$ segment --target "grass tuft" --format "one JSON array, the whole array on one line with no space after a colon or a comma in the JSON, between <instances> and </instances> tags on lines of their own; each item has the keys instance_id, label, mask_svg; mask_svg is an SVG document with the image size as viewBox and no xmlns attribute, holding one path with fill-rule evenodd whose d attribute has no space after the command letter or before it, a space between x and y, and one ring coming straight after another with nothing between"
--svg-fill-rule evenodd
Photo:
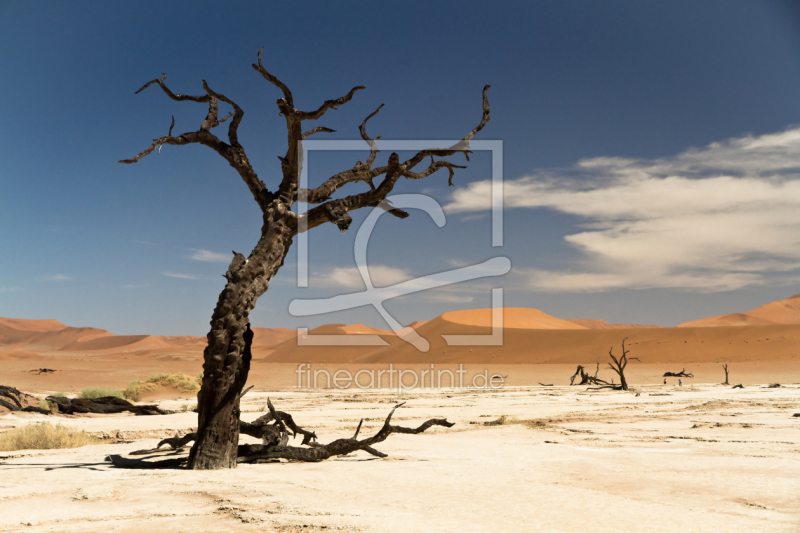
<instances>
[{"instance_id":1,"label":"grass tuft","mask_svg":"<svg viewBox=\"0 0 800 533\"><path fill-rule=\"evenodd\" d=\"M49 402L45 400L40 400L37 406L41 409L49 410L50 411L54 413L58 413L59 409L57 404L53 402Z\"/></svg>"},{"instance_id":2,"label":"grass tuft","mask_svg":"<svg viewBox=\"0 0 800 533\"><path fill-rule=\"evenodd\" d=\"M38 424L31 424L0 433L0 451L11 451L33 449L47 449L74 448L98 443L99 439L94 438L83 431L77 431L61 424L54 425L47 422Z\"/></svg>"},{"instance_id":3,"label":"grass tuft","mask_svg":"<svg viewBox=\"0 0 800 533\"><path fill-rule=\"evenodd\" d=\"M159 385L175 389L182 392L197 392L200 388L202 377L202 373L197 376L192 376L182 373L166 374L168 373L162 373L151 376L144 382L137 380L131 382L123 392L124 396L129 400L138 401L143 394L155 391Z\"/></svg>"},{"instance_id":4,"label":"grass tuft","mask_svg":"<svg viewBox=\"0 0 800 533\"><path fill-rule=\"evenodd\" d=\"M125 398L123 391L119 389L100 387L89 387L81 390L77 398L88 399L93 399L110 396Z\"/></svg>"},{"instance_id":5,"label":"grass tuft","mask_svg":"<svg viewBox=\"0 0 800 533\"><path fill-rule=\"evenodd\" d=\"M513 425L518 424L533 429L540 429L546 427L546 423L540 420L522 420L510 415L503 415L495 420L484 422L483 425L488 426Z\"/></svg>"}]
</instances>

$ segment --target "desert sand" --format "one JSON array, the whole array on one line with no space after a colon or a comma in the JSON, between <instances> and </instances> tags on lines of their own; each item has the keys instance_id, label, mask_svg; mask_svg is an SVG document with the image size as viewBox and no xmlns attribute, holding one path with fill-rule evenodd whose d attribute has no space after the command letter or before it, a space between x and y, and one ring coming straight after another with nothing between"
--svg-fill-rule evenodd
<instances>
[{"instance_id":1,"label":"desert sand","mask_svg":"<svg viewBox=\"0 0 800 533\"><path fill-rule=\"evenodd\" d=\"M256 328L248 385L256 386L243 400L243 419L250 421L263 414L267 397L326 442L351 435L363 417L362 436L377 431L392 405L406 400L392 422L412 427L430 418L445 417L457 424L452 429L437 427L420 435L393 435L378 447L390 457L380 460L362 452L316 464L296 463L242 465L234 471L128 470L111 467L104 457L154 447L160 438L190 431L198 421L191 411L159 416L93 415L74 416L0 412L0 431L40 421L61 422L104 438L103 443L76 449L0 452L0 531L130 532L273 531L457 532L488 531L799 531L800 523L800 416L800 361L800 318L791 310L800 300L795 297L740 314L771 322L736 326L718 316L673 328L613 324L597 319L560 319L532 309L506 308L501 346L448 346L441 335L490 335L490 310L457 311L409 325L430 342L430 351L421 353L391 332L357 324L332 324L310 330L311 335L380 335L386 346L298 346L296 330ZM0 382L42 397L55 392L75 394L87 386L125 387L130 381L162 372L196 374L201 370L205 337L118 336L96 328L70 327L56 320L0 319ZM419 386L404 391L384 375L374 389L333 389L323 374L385 371L390 368L415 372L464 370L463 388ZM619 355L623 337L633 358L625 372L632 391L618 392L568 385L578 363L607 381L616 376L606 367L610 347ZM161 388L141 400L176 412L194 405L194 395ZM693 372L680 388L675 377L662 384L664 371ZM724 363L729 366L731 384L743 383L744 390L721 385ZM505 415L529 424L484 425ZM502 377L502 387L490 389L481 376ZM315 384L307 377L316 372L324 376Z\"/></svg>"},{"instance_id":2,"label":"desert sand","mask_svg":"<svg viewBox=\"0 0 800 533\"><path fill-rule=\"evenodd\" d=\"M240 465L235 471L129 470L113 468L104 457L154 447L159 438L188 430L197 423L193 412L146 417L114 415L62 418L62 422L106 438L108 443L67 450L0 453L0 531L129 532L152 531L374 531L378 532L593 531L797 531L800 524L800 442L796 412L800 411L800 385L771 390L753 386L740 391L717 385L637 386L636 393L588 392L582 387L511 387L498 391L417 391L401 397L408 404L396 413L394 423L413 426L431 417L446 417L457 424L452 429L436 428L420 435L393 435L378 447L390 457L379 460L363 452L318 463ZM323 442L350 436L362 417L365 435L376 431L398 396L384 391L270 391L251 393L243 400L243 420L259 417L268 395L279 408L292 412L299 423L315 429ZM0 417L3 429L47 419L41 414L17 414ZM530 427L517 424L494 426L483 425L503 415L535 421ZM166 402L161 407L177 409L181 401Z\"/></svg>"}]
</instances>

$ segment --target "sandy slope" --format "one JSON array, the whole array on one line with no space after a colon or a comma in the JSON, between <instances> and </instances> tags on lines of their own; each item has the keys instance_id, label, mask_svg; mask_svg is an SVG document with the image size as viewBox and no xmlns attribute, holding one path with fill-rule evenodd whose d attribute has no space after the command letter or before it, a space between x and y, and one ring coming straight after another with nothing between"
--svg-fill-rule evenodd
<instances>
[{"instance_id":1,"label":"sandy slope","mask_svg":"<svg viewBox=\"0 0 800 533\"><path fill-rule=\"evenodd\" d=\"M800 360L800 296L771 303L749 312L685 323L679 329L607 323L601 320L585 319L563 320L534 309L504 308L504 325L501 345L448 346L444 335L487 336L491 334L491 309L479 309L448 312L430 321L412 323L411 327L431 344L428 352L421 352L391 331L360 325L329 324L310 330L309 335L335 335L359 341L366 335L379 335L383 340L383 346L299 346L295 330L280 328L254 328L254 362L285 363L394 363L399 364L448 363L543 364L589 363L605 361L611 346L619 353L621 340L627 337L633 355L649 363L683 362L692 363ZM160 361L195 361L201 358L206 342L204 337L155 337L144 335L116 336L101 329L69 327L53 320L0 319L0 361L20 360L33 362L39 360L62 361L88 356L122 356L136 359L151 358ZM747 328L728 324L748 323Z\"/></svg>"},{"instance_id":2,"label":"sandy slope","mask_svg":"<svg viewBox=\"0 0 800 533\"><path fill-rule=\"evenodd\" d=\"M800 474L798 422L791 414L800 411L800 388L733 390L705 384L693 387L640 387L640 396L622 393L591 393L577 387L519 388L495 392L413 393L404 396L407 406L397 411L393 423L412 427L431 417L446 417L457 424L452 429L435 428L421 435L394 435L376 447L390 456L379 460L362 452L316 464L292 463L241 466L234 471L126 470L112 468L103 457L155 446L159 438L194 427L197 415L189 413L150 417L111 416L61 419L66 424L110 437L108 443L78 449L0 453L0 530L12 532L167 532L253 531L305 532L342 531L417 533L438 532L655 532L692 531L796 532L800 526ZM365 419L362 435L375 433L397 395L369 392L269 392L277 408L291 412L301 425L315 429L322 442L351 437L359 419ZM243 401L244 420L259 417L268 393L251 392ZM0 430L44 419L28 414L0 416ZM503 414L539 423L533 429L519 425L483 426ZM180 402L166 402L163 407L176 409Z\"/></svg>"},{"instance_id":3,"label":"sandy slope","mask_svg":"<svg viewBox=\"0 0 800 533\"><path fill-rule=\"evenodd\" d=\"M613 324L602 320L594 319L567 319L567 321L591 329L626 329L649 328L658 328L662 326L650 325L628 324Z\"/></svg>"},{"instance_id":4,"label":"sandy slope","mask_svg":"<svg viewBox=\"0 0 800 533\"><path fill-rule=\"evenodd\" d=\"M711 327L734 326L769 325L780 324L800 324L800 293L787 299L769 303L747 312L723 315L682 323L677 327Z\"/></svg>"},{"instance_id":5,"label":"sandy slope","mask_svg":"<svg viewBox=\"0 0 800 533\"><path fill-rule=\"evenodd\" d=\"M562 320L535 309L523 308L503 308L503 327L517 329L549 329L565 330L587 329L583 326L566 320ZM464 326L491 327L492 323L492 309L475 309L448 312L435 319Z\"/></svg>"}]
</instances>

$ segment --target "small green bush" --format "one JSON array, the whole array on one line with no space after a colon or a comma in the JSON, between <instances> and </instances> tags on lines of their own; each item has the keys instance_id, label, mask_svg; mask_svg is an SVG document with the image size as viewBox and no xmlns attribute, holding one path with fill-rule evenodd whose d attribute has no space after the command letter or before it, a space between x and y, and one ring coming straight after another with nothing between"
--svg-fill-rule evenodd
<instances>
[{"instance_id":1,"label":"small green bush","mask_svg":"<svg viewBox=\"0 0 800 533\"><path fill-rule=\"evenodd\" d=\"M33 449L47 449L74 448L98 443L100 441L83 431L77 431L61 424L54 425L46 422L37 424L31 424L0 433L0 451L11 451Z\"/></svg>"},{"instance_id":2,"label":"small green bush","mask_svg":"<svg viewBox=\"0 0 800 533\"><path fill-rule=\"evenodd\" d=\"M130 382L123 393L125 398L135 401L139 400L143 394L155 391L158 385L175 389L182 392L195 392L200 389L202 378L202 373L195 377L182 373L176 373L172 374L162 373L151 376L144 382L138 380Z\"/></svg>"},{"instance_id":3,"label":"small green bush","mask_svg":"<svg viewBox=\"0 0 800 533\"><path fill-rule=\"evenodd\" d=\"M112 396L121 398L125 398L123 391L119 389L100 387L90 387L82 389L78 396L79 398L88 399L94 399L102 397Z\"/></svg>"},{"instance_id":4,"label":"small green bush","mask_svg":"<svg viewBox=\"0 0 800 533\"><path fill-rule=\"evenodd\" d=\"M136 380L129 383L127 387L123 392L125 398L132 401L139 401L143 393L155 391L156 387L154 384L146 383Z\"/></svg>"},{"instance_id":5,"label":"small green bush","mask_svg":"<svg viewBox=\"0 0 800 533\"><path fill-rule=\"evenodd\" d=\"M174 388L180 391L189 392L199 391L201 378L191 376L181 373L176 373L174 374L158 374L150 377L147 381L150 383L164 386Z\"/></svg>"}]
</instances>

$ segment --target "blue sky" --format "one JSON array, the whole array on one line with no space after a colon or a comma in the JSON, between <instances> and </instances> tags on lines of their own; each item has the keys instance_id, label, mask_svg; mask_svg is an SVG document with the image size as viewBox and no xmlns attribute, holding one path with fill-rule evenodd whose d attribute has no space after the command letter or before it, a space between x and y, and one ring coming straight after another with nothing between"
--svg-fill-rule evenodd
<instances>
[{"instance_id":1,"label":"blue sky","mask_svg":"<svg viewBox=\"0 0 800 533\"><path fill-rule=\"evenodd\" d=\"M206 113L202 105L171 101L155 87L134 96L140 85L166 72L173 92L202 94L201 79L238 103L246 111L239 136L260 178L275 187L281 170L276 156L285 152L285 129L274 102L281 95L250 67L263 46L265 66L292 88L298 107L311 109L361 83L368 88L319 122L338 131L325 139L357 139L360 122L381 103L387 104L367 129L385 139L447 139L462 136L479 121L481 87L491 83L492 121L475 139L504 141L505 246L491 248L489 217L480 190L489 175L489 156L479 153L448 189L446 171L419 182L400 182L396 193L425 192L446 207L447 224L440 229L422 212L406 220L382 217L368 249L374 280L388 284L505 255L513 267L507 275L394 299L386 307L402 322L429 319L452 309L488 307L490 287L504 287L506 306L532 307L560 317L671 325L709 315L745 310L799 292L800 234L798 179L800 168L800 10L795 2L715 1L460 2L214 3L192 2L0 2L0 120L0 316L59 320L70 325L102 327L118 334L205 334L232 250L248 254L260 234L260 213L245 185L222 158L202 146L166 147L135 165L119 165L165 133L174 114L176 132L196 130ZM310 235L310 288L296 288L294 251L251 317L257 327L296 327L343 321L385 326L374 310L366 308L309 318L291 317L289 301L361 290L354 273L353 230L343 235L332 226L317 229ZM361 153L313 153L308 165L312 183L351 165Z\"/></svg>"}]
</instances>

